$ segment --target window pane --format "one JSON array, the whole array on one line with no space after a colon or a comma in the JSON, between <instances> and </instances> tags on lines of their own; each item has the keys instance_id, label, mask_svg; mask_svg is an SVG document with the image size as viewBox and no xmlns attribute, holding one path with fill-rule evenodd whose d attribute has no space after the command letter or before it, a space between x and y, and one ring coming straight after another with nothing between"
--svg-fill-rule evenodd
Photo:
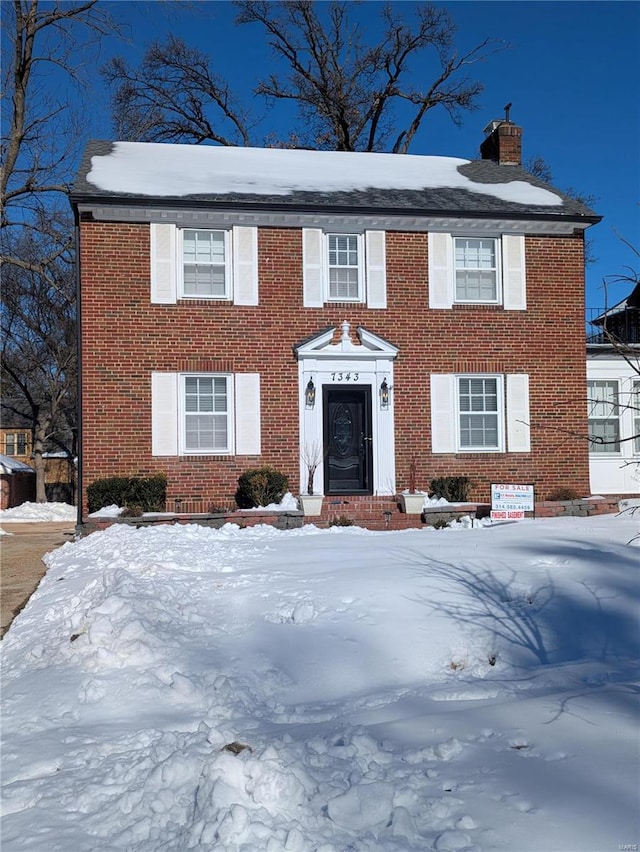
<instances>
[{"instance_id":1,"label":"window pane","mask_svg":"<svg viewBox=\"0 0 640 852\"><path fill-rule=\"evenodd\" d=\"M615 420L603 420L591 419L589 422L589 435L592 440L590 451L597 453L618 453L620 450L619 437L619 421Z\"/></svg>"},{"instance_id":2,"label":"window pane","mask_svg":"<svg viewBox=\"0 0 640 852\"><path fill-rule=\"evenodd\" d=\"M5 451L7 455L15 455L15 436L7 434L5 438Z\"/></svg>"},{"instance_id":3,"label":"window pane","mask_svg":"<svg viewBox=\"0 0 640 852\"><path fill-rule=\"evenodd\" d=\"M498 432L497 415L462 415L460 421L460 438L461 446L465 448L494 448L498 446Z\"/></svg>"}]
</instances>

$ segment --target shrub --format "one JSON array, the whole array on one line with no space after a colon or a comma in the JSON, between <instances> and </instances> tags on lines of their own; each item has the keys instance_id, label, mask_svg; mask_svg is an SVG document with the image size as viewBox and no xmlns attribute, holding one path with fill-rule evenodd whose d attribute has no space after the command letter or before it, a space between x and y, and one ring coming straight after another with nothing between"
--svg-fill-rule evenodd
<instances>
[{"instance_id":1,"label":"shrub","mask_svg":"<svg viewBox=\"0 0 640 852\"><path fill-rule=\"evenodd\" d=\"M431 488L430 496L434 496L438 498L443 498L450 502L467 502L469 498L469 494L471 486L471 480L466 476L447 476L433 479L430 484Z\"/></svg>"},{"instance_id":2,"label":"shrub","mask_svg":"<svg viewBox=\"0 0 640 852\"><path fill-rule=\"evenodd\" d=\"M570 487L557 487L557 488L548 493L547 500L552 501L569 501L579 499L579 495L577 491Z\"/></svg>"},{"instance_id":3,"label":"shrub","mask_svg":"<svg viewBox=\"0 0 640 852\"><path fill-rule=\"evenodd\" d=\"M238 480L238 488L235 495L235 499L239 508L253 508L281 502L288 489L288 480L286 476L271 467L265 467L257 469L251 469L242 474Z\"/></svg>"},{"instance_id":4,"label":"shrub","mask_svg":"<svg viewBox=\"0 0 640 852\"><path fill-rule=\"evenodd\" d=\"M330 527L341 526L339 527L354 526L354 521L343 514L339 516L334 516L329 522L328 526Z\"/></svg>"},{"instance_id":5,"label":"shrub","mask_svg":"<svg viewBox=\"0 0 640 852\"><path fill-rule=\"evenodd\" d=\"M121 507L138 507L144 512L155 512L164 510L166 503L166 477L163 473L148 477L109 477L96 480L87 487L87 499L89 513L95 512L104 507L115 504Z\"/></svg>"}]
</instances>

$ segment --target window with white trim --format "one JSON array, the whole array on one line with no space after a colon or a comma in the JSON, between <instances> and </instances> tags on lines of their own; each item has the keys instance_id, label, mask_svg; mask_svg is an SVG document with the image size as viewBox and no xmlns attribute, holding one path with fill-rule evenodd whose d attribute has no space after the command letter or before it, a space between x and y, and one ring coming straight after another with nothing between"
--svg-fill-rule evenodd
<instances>
[{"instance_id":1,"label":"window with white trim","mask_svg":"<svg viewBox=\"0 0 640 852\"><path fill-rule=\"evenodd\" d=\"M459 376L457 380L458 398L458 445L461 451L476 451L501 450L503 443L501 422L503 418L502 383L497 376Z\"/></svg>"},{"instance_id":2,"label":"window with white trim","mask_svg":"<svg viewBox=\"0 0 640 852\"><path fill-rule=\"evenodd\" d=\"M456 237L454 240L455 302L496 303L500 300L499 274L499 248L497 239L487 238Z\"/></svg>"},{"instance_id":3,"label":"window with white trim","mask_svg":"<svg viewBox=\"0 0 640 852\"><path fill-rule=\"evenodd\" d=\"M230 377L226 375L183 375L181 386L181 394L183 410L182 427L182 449L185 454L229 454L232 450L231 443L232 425L231 419L232 403L232 394Z\"/></svg>"},{"instance_id":4,"label":"window with white trim","mask_svg":"<svg viewBox=\"0 0 640 852\"><path fill-rule=\"evenodd\" d=\"M588 404L588 424L590 443L590 452L599 454L614 453L620 453L620 418L619 383L614 380L591 380L587 382Z\"/></svg>"},{"instance_id":5,"label":"window with white trim","mask_svg":"<svg viewBox=\"0 0 640 852\"><path fill-rule=\"evenodd\" d=\"M640 381L634 380L632 386L631 403L633 411L633 433L634 437L633 446L633 450L635 454L640 454Z\"/></svg>"},{"instance_id":6,"label":"window with white trim","mask_svg":"<svg viewBox=\"0 0 640 852\"><path fill-rule=\"evenodd\" d=\"M360 234L326 234L327 247L328 279L328 301L362 301L364 297L363 289L362 238Z\"/></svg>"},{"instance_id":7,"label":"window with white trim","mask_svg":"<svg viewBox=\"0 0 640 852\"><path fill-rule=\"evenodd\" d=\"M24 431L20 433L7 433L5 436L5 454L11 456L22 456L26 455L27 443L27 435Z\"/></svg>"},{"instance_id":8,"label":"window with white trim","mask_svg":"<svg viewBox=\"0 0 640 852\"><path fill-rule=\"evenodd\" d=\"M225 230L181 229L180 234L180 248L182 260L182 279L181 296L187 298L231 299L230 232Z\"/></svg>"}]
</instances>

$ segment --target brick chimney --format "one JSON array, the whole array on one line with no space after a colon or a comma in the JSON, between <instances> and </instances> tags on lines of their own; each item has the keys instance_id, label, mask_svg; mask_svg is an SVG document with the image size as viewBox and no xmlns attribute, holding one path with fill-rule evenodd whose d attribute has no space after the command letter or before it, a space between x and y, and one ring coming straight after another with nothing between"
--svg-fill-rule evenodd
<instances>
[{"instance_id":1,"label":"brick chimney","mask_svg":"<svg viewBox=\"0 0 640 852\"><path fill-rule=\"evenodd\" d=\"M507 120L492 120L483 131L487 135L480 147L481 159L491 159L502 165L521 165L522 161L521 147L522 139L522 128Z\"/></svg>"}]
</instances>

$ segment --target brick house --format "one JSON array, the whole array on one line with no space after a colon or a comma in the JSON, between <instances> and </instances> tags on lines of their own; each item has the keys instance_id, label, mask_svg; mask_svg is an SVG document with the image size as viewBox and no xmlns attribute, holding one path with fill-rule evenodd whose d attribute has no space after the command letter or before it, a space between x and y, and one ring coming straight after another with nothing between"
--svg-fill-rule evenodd
<instances>
[{"instance_id":1,"label":"brick house","mask_svg":"<svg viewBox=\"0 0 640 852\"><path fill-rule=\"evenodd\" d=\"M81 494L99 476L167 473L167 509L206 513L212 505L231 505L240 473L268 463L287 475L294 494L306 490L305 450L321 448L314 486L334 502L386 501L409 486L409 467L415 462L417 488L426 490L434 476L471 476L474 500L488 501L491 481L534 483L540 497L562 484L589 495L588 445L571 436L585 426L584 232L600 219L592 211L528 174L521 166L521 129L510 122L490 123L478 160L423 156L102 142L89 142L72 195L79 236L79 296L81 328Z\"/></svg>"}]
</instances>

